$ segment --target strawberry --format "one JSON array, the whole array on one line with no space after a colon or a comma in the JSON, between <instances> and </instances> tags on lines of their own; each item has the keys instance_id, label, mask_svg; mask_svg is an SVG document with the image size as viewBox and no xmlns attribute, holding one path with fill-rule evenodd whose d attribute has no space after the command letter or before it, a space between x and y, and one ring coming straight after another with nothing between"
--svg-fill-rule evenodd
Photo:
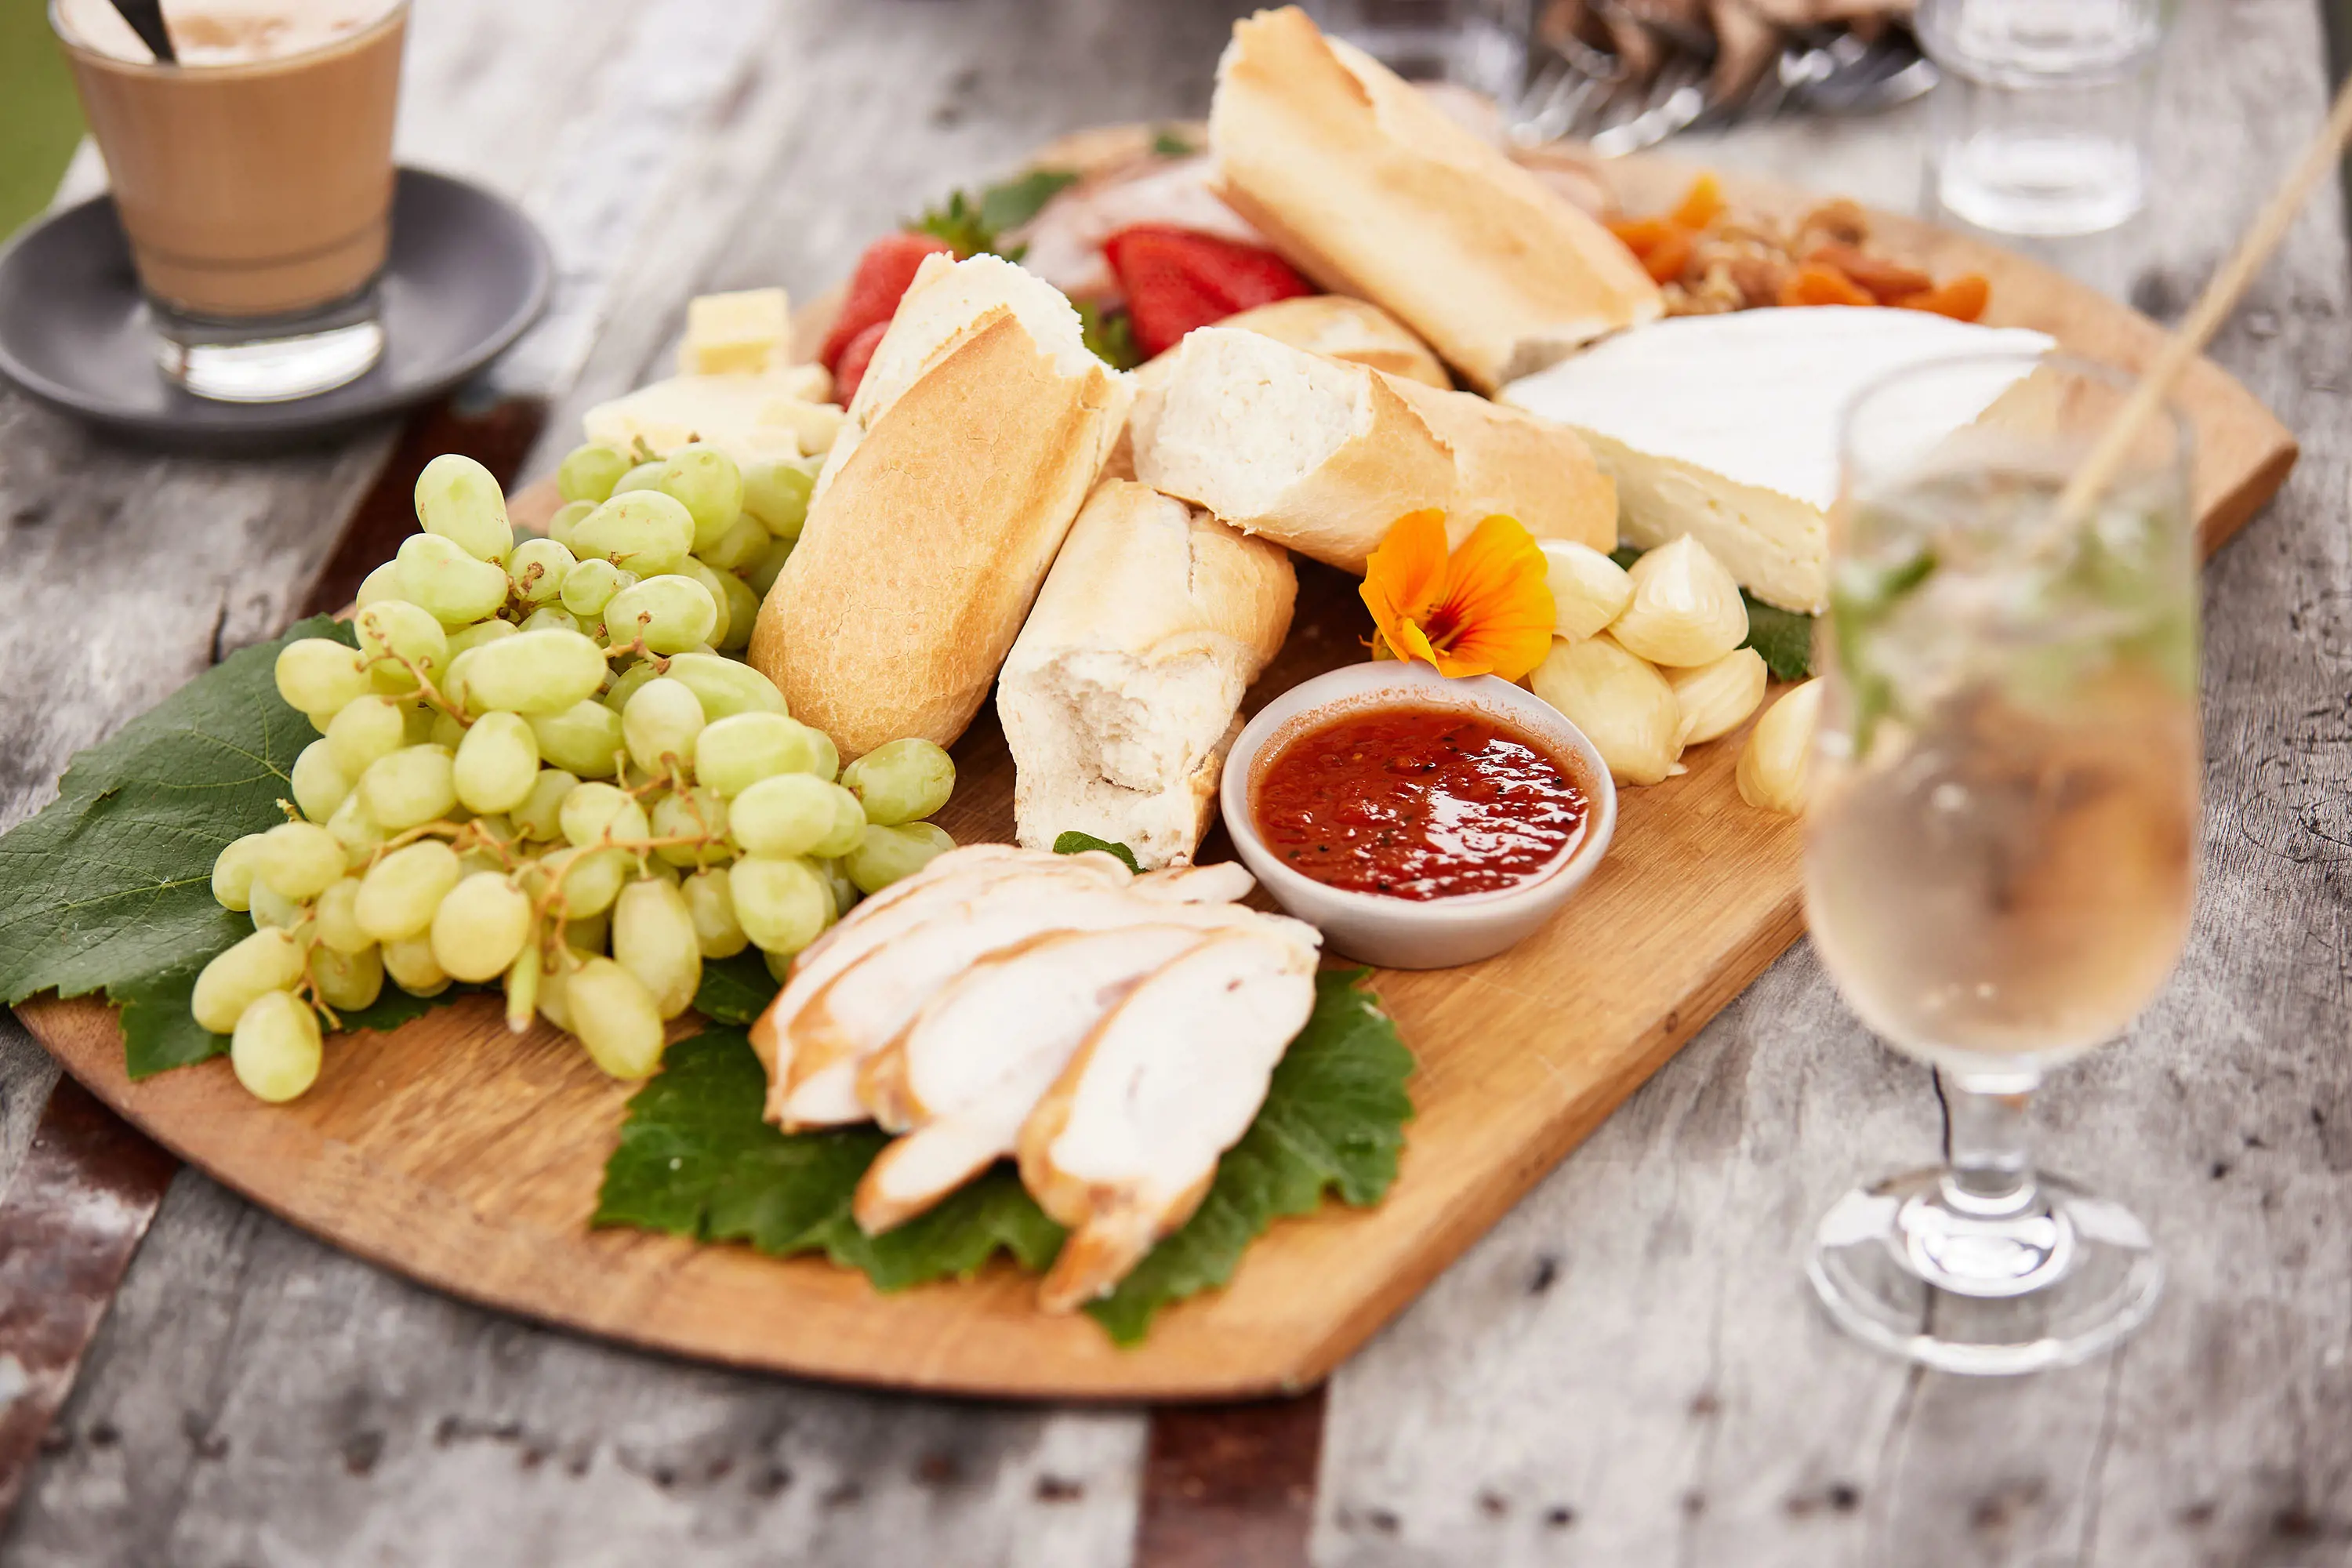
<instances>
[{"instance_id":1,"label":"strawberry","mask_svg":"<svg viewBox=\"0 0 2352 1568\"><path fill-rule=\"evenodd\" d=\"M835 400L845 408L852 401L877 348L888 330L889 320L873 321L845 345L834 368Z\"/></svg>"},{"instance_id":2,"label":"strawberry","mask_svg":"<svg viewBox=\"0 0 2352 1568\"><path fill-rule=\"evenodd\" d=\"M1311 284L1274 252L1216 237L1162 225L1139 224L1118 230L1104 241L1105 255L1126 296L1139 346L1146 356L1157 356L1193 330L1250 308L1316 291Z\"/></svg>"},{"instance_id":3,"label":"strawberry","mask_svg":"<svg viewBox=\"0 0 2352 1568\"><path fill-rule=\"evenodd\" d=\"M947 241L923 234L894 233L874 241L861 256L839 312L824 342L819 359L838 375L841 362L850 343L876 325L888 322L925 257L938 252L952 253L953 247Z\"/></svg>"}]
</instances>

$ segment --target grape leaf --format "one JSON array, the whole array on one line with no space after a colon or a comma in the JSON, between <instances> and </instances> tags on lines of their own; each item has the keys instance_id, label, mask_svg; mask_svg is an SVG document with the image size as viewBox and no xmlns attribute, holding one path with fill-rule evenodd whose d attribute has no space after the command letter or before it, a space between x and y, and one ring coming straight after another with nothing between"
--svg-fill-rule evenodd
<instances>
[{"instance_id":1,"label":"grape leaf","mask_svg":"<svg viewBox=\"0 0 2352 1568\"><path fill-rule=\"evenodd\" d=\"M1748 634L1741 646L1758 651L1774 679L1786 681L1805 679L1811 672L1812 644L1815 617L1759 602L1742 590L1748 620Z\"/></svg>"},{"instance_id":2,"label":"grape leaf","mask_svg":"<svg viewBox=\"0 0 2352 1568\"><path fill-rule=\"evenodd\" d=\"M754 1021L780 989L758 949L749 949L729 959L706 961L693 1006L702 1016L718 1024L745 1026Z\"/></svg>"},{"instance_id":3,"label":"grape leaf","mask_svg":"<svg viewBox=\"0 0 2352 1568\"><path fill-rule=\"evenodd\" d=\"M1049 1265L1063 1235L1002 1163L926 1215L878 1237L866 1237L848 1215L856 1183L888 1139L871 1126L787 1135L763 1122L766 1076L740 1029L719 1026L670 1047L661 1073L632 1099L618 1146L607 1165L593 1224L650 1229L707 1240L740 1240L775 1257L821 1251L837 1264L863 1270L883 1290L975 1272L1001 1249L1033 1272ZM1249 1131L1223 1159L1208 1196L1189 1223L1160 1243L1112 1295L1087 1309L1118 1343L1140 1340L1160 1307L1228 1281L1245 1247L1278 1216L1310 1212L1330 1188L1353 1205L1379 1202L1393 1181L1411 1104L1403 1085L1414 1061L1355 970L1318 975L1316 1010L1275 1071L1266 1099Z\"/></svg>"},{"instance_id":4,"label":"grape leaf","mask_svg":"<svg viewBox=\"0 0 2352 1568\"><path fill-rule=\"evenodd\" d=\"M1141 873L1139 864L1132 850L1125 843L1111 842L1079 831L1070 830L1059 835L1054 842L1054 853L1065 855L1098 851L1112 854L1126 864L1131 871Z\"/></svg>"},{"instance_id":5,"label":"grape leaf","mask_svg":"<svg viewBox=\"0 0 2352 1568\"><path fill-rule=\"evenodd\" d=\"M0 1000L11 1005L45 990L70 997L102 990L123 1009L127 1069L134 1079L226 1051L228 1040L198 1028L187 1010L195 975L211 957L251 931L250 920L219 907L209 889L213 861L227 843L285 820L277 802L291 794L289 773L297 754L317 736L306 719L277 695L275 657L286 642L310 636L352 643L351 627L317 616L291 627L283 639L242 649L71 763L52 805L0 837ZM353 1026L387 1028L429 1005L390 990L375 1006L346 1018Z\"/></svg>"}]
</instances>

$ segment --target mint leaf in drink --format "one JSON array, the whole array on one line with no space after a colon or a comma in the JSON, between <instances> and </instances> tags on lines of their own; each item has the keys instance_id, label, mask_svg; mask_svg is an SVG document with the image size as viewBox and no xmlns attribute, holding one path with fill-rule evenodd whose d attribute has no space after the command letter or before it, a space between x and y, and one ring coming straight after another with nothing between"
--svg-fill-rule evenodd
<instances>
[{"instance_id":1,"label":"mint leaf in drink","mask_svg":"<svg viewBox=\"0 0 2352 1568\"><path fill-rule=\"evenodd\" d=\"M775 1257L820 1251L838 1265L862 1270L884 1291L976 1272L1001 1252L1032 1273L1050 1265L1064 1234L1024 1190L1010 1165L1001 1163L925 1215L878 1237L866 1237L849 1216L856 1184L889 1139L870 1125L787 1135L762 1120L767 1079L740 1028L717 1026L669 1047L661 1072L632 1099L618 1145L607 1165L593 1224L658 1231L709 1241L741 1241ZM1353 1205L1379 1202L1392 1184L1412 1105L1404 1086L1414 1061L1356 970L1318 975L1317 1008L1274 1072L1266 1100L1245 1136L1223 1156L1209 1194L1190 1222L1160 1243L1110 1296L1087 1309L1119 1343L1139 1340L1160 1307L1229 1281L1247 1246L1279 1216L1312 1212L1330 1191Z\"/></svg>"},{"instance_id":2,"label":"mint leaf in drink","mask_svg":"<svg viewBox=\"0 0 2352 1568\"><path fill-rule=\"evenodd\" d=\"M1762 658L1772 679L1783 681L1800 680L1810 677L1815 617L1760 602L1742 590L1748 618L1748 636L1741 646L1754 649Z\"/></svg>"},{"instance_id":3,"label":"mint leaf in drink","mask_svg":"<svg viewBox=\"0 0 2352 1568\"><path fill-rule=\"evenodd\" d=\"M1066 855L1096 851L1109 853L1122 861L1133 871L1140 873L1141 868L1132 850L1123 843L1108 841L1085 833L1073 830L1059 835L1054 842L1054 853Z\"/></svg>"},{"instance_id":4,"label":"mint leaf in drink","mask_svg":"<svg viewBox=\"0 0 2352 1568\"><path fill-rule=\"evenodd\" d=\"M317 736L306 719L278 696L273 672L277 653L287 642L308 637L354 642L350 626L316 616L293 626L282 638L240 650L73 761L51 805L0 837L0 1000L11 1005L44 990L69 997L101 992L123 1009L127 1069L134 1079L224 1053L228 1042L196 1026L186 1007L196 973L209 959L251 931L250 920L222 908L211 895L212 863L228 842L282 822L293 760ZM383 999L346 1021L355 1027L386 1027L431 1005L387 987Z\"/></svg>"}]
</instances>

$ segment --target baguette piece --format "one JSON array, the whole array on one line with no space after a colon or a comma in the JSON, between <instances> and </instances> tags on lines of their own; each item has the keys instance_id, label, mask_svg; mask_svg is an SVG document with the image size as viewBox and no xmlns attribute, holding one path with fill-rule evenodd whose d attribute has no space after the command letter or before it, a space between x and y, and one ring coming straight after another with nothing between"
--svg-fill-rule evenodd
<instances>
[{"instance_id":1,"label":"baguette piece","mask_svg":"<svg viewBox=\"0 0 2352 1568\"><path fill-rule=\"evenodd\" d=\"M1606 552L1616 545L1617 490L1580 437L1566 426L1465 392L1445 391L1305 352L1254 332L1216 326L1195 331L1180 344L1164 386L1140 395L1130 424L1139 479L1207 510L1226 523L1359 575L1397 517L1425 507L1446 511L1450 542L1457 544L1489 513L1509 513L1536 537L1570 540Z\"/></svg>"},{"instance_id":2,"label":"baguette piece","mask_svg":"<svg viewBox=\"0 0 2352 1568\"><path fill-rule=\"evenodd\" d=\"M996 705L1016 768L1015 812L1021 844L1048 849L1060 834L1073 829L1129 846L1145 868L1188 862L1209 822L1242 696L1282 643L1293 613L1297 578L1286 552L1270 542L1252 539L1141 484L1112 479L1099 487L1076 521L1003 668Z\"/></svg>"},{"instance_id":3,"label":"baguette piece","mask_svg":"<svg viewBox=\"0 0 2352 1568\"><path fill-rule=\"evenodd\" d=\"M925 260L874 357L821 471L799 544L763 604L749 649L750 661L778 684L795 716L826 731L845 761L905 735L951 744L981 706L1067 531L1120 431L1133 393L1128 380L1085 348L1078 315L1060 293L1008 261L983 254L957 263L941 255Z\"/></svg>"},{"instance_id":4,"label":"baguette piece","mask_svg":"<svg viewBox=\"0 0 2352 1568\"><path fill-rule=\"evenodd\" d=\"M1376 300L1425 339L1475 387L1486 392L1559 360L1587 342L1663 315L1663 295L1636 258L1605 228L1359 49L1322 36L1304 12L1292 5L1240 21L1220 63L1209 124L1223 197L1289 260L1330 290Z\"/></svg>"},{"instance_id":5,"label":"baguette piece","mask_svg":"<svg viewBox=\"0 0 2352 1568\"><path fill-rule=\"evenodd\" d=\"M1290 345L1335 359L1363 365L1437 388L1450 390L1454 384L1431 349L1404 324L1376 304L1340 294L1299 296L1244 310L1216 324L1232 329L1252 331ZM1137 373L1147 377L1157 359Z\"/></svg>"}]
</instances>

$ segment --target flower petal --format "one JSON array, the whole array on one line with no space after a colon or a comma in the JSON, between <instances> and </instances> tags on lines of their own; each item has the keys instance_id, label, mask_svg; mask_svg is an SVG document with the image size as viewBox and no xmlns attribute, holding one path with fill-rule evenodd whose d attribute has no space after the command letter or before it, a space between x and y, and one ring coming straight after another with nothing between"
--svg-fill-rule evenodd
<instances>
[{"instance_id":1,"label":"flower petal","mask_svg":"<svg viewBox=\"0 0 2352 1568\"><path fill-rule=\"evenodd\" d=\"M1515 519L1499 513L1483 520L1449 559L1444 597L1433 618L1453 628L1453 635L1444 639L1454 663L1516 681L1532 670L1549 652L1556 614L1544 556L1528 531Z\"/></svg>"},{"instance_id":2,"label":"flower petal","mask_svg":"<svg viewBox=\"0 0 2352 1568\"><path fill-rule=\"evenodd\" d=\"M1369 558L1360 595L1371 615L1381 637L1400 656L1433 661L1427 638L1415 623L1426 616L1444 591L1447 563L1446 536L1443 512L1425 510L1401 516Z\"/></svg>"}]
</instances>

